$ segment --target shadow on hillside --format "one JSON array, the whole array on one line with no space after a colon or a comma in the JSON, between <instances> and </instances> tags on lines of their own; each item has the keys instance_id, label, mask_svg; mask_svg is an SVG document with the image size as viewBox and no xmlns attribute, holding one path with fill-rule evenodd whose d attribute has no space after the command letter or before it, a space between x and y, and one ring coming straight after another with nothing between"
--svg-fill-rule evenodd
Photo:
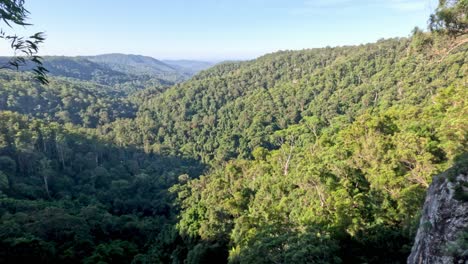
<instances>
[{"instance_id":1,"label":"shadow on hillside","mask_svg":"<svg viewBox=\"0 0 468 264\"><path fill-rule=\"evenodd\" d=\"M91 263L103 262L122 263L130 263L135 255L147 253L148 247L156 238L165 240L169 245L177 239L173 234L166 234L162 231L175 224L177 212L173 204L176 195L169 192L169 188L178 182L179 176L186 174L195 178L204 171L205 165L193 159L146 153L134 147L122 147L76 132L64 132L60 129L44 125L32 128L29 123L18 120L8 124L0 125L0 133L6 144L0 144L0 229L0 263L59 263L64 262L81 263L85 260Z\"/></svg>"}]
</instances>

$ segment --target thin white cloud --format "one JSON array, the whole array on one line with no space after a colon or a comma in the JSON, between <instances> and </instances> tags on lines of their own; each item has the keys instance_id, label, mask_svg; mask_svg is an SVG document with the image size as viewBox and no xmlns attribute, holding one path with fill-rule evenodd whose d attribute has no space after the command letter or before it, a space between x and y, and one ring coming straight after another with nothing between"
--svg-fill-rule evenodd
<instances>
[{"instance_id":1,"label":"thin white cloud","mask_svg":"<svg viewBox=\"0 0 468 264\"><path fill-rule=\"evenodd\" d=\"M387 9L391 9L402 12L412 12L433 10L433 4L438 0L304 0L300 5L289 10L289 14L294 15L305 15L318 14L328 9L334 9L334 12L343 12L350 11L350 9L355 9L372 6Z\"/></svg>"},{"instance_id":2,"label":"thin white cloud","mask_svg":"<svg viewBox=\"0 0 468 264\"><path fill-rule=\"evenodd\" d=\"M424 0L389 0L389 5L390 7L399 11L407 12L420 11L425 11L431 7L431 5L430 7L432 1Z\"/></svg>"}]
</instances>

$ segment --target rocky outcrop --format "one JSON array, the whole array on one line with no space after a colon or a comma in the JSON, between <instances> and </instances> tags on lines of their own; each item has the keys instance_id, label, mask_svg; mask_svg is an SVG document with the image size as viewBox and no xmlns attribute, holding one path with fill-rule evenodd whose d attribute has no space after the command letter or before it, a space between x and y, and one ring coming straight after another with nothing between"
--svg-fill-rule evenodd
<instances>
[{"instance_id":1,"label":"rocky outcrop","mask_svg":"<svg viewBox=\"0 0 468 264\"><path fill-rule=\"evenodd\" d=\"M466 171L460 172L458 171L456 175L443 174L435 178L428 190L422 213L420 223L412 250L411 254L408 259L408 264L462 263L468 264L468 203L466 200L468 177Z\"/></svg>"}]
</instances>

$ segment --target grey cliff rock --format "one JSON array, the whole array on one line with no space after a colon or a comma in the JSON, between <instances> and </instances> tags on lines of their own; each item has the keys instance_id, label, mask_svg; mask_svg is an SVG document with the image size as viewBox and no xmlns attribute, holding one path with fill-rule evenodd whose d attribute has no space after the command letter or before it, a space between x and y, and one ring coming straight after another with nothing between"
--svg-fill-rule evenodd
<instances>
[{"instance_id":1,"label":"grey cliff rock","mask_svg":"<svg viewBox=\"0 0 468 264\"><path fill-rule=\"evenodd\" d=\"M468 232L468 203L465 198L459 198L458 195L467 195L466 183L468 183L468 177L465 171L457 176L449 177L443 174L435 178L428 190L421 217L420 223L412 250L408 260L408 264L412 264L459 263L468 264L468 250L467 246Z\"/></svg>"}]
</instances>

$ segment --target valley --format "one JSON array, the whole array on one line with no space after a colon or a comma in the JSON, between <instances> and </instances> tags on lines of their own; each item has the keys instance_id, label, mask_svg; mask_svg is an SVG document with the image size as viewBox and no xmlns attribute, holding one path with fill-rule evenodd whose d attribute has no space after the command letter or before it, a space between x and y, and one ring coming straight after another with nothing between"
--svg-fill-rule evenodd
<instances>
[{"instance_id":1,"label":"valley","mask_svg":"<svg viewBox=\"0 0 468 264\"><path fill-rule=\"evenodd\" d=\"M35 79L34 64L28 64L19 70L0 69L0 263L348 263L406 263L416 238L425 236L422 219L434 219L422 210L427 193L451 193L462 219L467 186L468 86L468 49L464 24L461 34L453 34L446 28L426 32L415 29L409 37L390 38L367 44L281 51L267 54L251 60L215 63L191 60L160 60L145 56L112 53L94 56L45 56L42 65L48 70L46 86ZM450 260L466 261L466 229L461 228L447 246L434 252ZM442 182L454 190L438 190ZM430 187L436 175L440 175L436 186ZM0 63L7 64L10 58L1 57Z\"/></svg>"}]
</instances>

